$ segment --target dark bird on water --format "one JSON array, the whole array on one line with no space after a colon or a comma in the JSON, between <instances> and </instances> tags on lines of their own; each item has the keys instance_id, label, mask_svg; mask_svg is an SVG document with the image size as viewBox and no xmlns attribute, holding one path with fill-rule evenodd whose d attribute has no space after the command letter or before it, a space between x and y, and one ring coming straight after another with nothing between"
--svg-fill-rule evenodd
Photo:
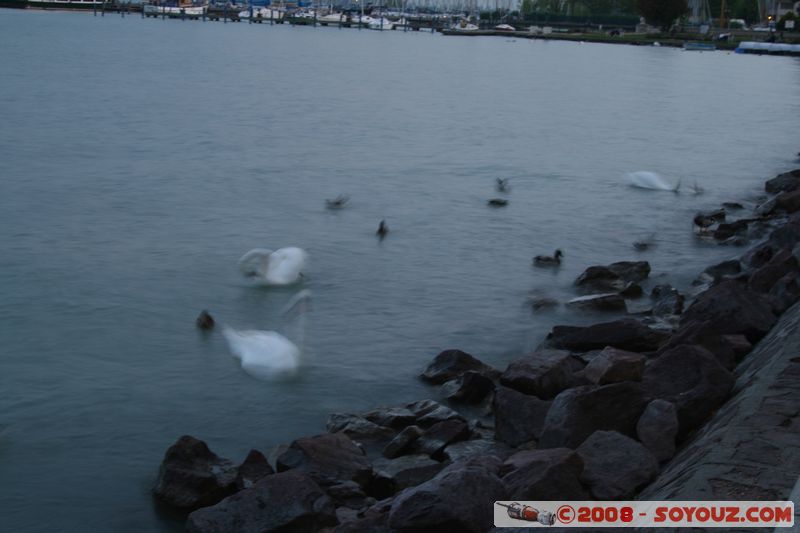
<instances>
[{"instance_id":1,"label":"dark bird on water","mask_svg":"<svg viewBox=\"0 0 800 533\"><path fill-rule=\"evenodd\" d=\"M199 329L206 331L213 329L215 325L215 322L213 318L207 311L208 310L203 310L199 315L196 320L196 324Z\"/></svg>"},{"instance_id":2,"label":"dark bird on water","mask_svg":"<svg viewBox=\"0 0 800 533\"><path fill-rule=\"evenodd\" d=\"M382 240L387 235L389 230L387 225L386 224L385 220L382 220L379 225L378 230L377 228L376 235Z\"/></svg>"},{"instance_id":3,"label":"dark bird on water","mask_svg":"<svg viewBox=\"0 0 800 533\"><path fill-rule=\"evenodd\" d=\"M499 192L508 192L509 188L510 188L509 183L509 179L496 178L496 190Z\"/></svg>"},{"instance_id":4,"label":"dark bird on water","mask_svg":"<svg viewBox=\"0 0 800 533\"><path fill-rule=\"evenodd\" d=\"M507 205L508 201L504 199L495 198L493 199L488 200L487 204L490 206L495 207L503 207Z\"/></svg>"},{"instance_id":5,"label":"dark bird on water","mask_svg":"<svg viewBox=\"0 0 800 533\"><path fill-rule=\"evenodd\" d=\"M344 207L349 200L349 196L345 195L340 195L334 199L325 199L326 207L330 209L340 209Z\"/></svg>"},{"instance_id":6,"label":"dark bird on water","mask_svg":"<svg viewBox=\"0 0 800 533\"><path fill-rule=\"evenodd\" d=\"M654 245L655 234L651 234L651 235L644 239L638 240L633 243L634 249L638 251L644 251L648 249Z\"/></svg>"},{"instance_id":7,"label":"dark bird on water","mask_svg":"<svg viewBox=\"0 0 800 533\"><path fill-rule=\"evenodd\" d=\"M533 260L534 265L539 266L545 267L552 266L559 266L561 263L561 258L563 257L563 253L560 249L556 249L553 256L539 255L535 256Z\"/></svg>"}]
</instances>

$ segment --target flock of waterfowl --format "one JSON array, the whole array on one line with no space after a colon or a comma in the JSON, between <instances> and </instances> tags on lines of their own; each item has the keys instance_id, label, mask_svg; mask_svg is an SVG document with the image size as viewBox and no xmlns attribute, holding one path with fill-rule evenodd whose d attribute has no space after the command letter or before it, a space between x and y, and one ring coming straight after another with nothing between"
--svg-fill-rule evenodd
<instances>
[{"instance_id":1,"label":"flock of waterfowl","mask_svg":"<svg viewBox=\"0 0 800 533\"><path fill-rule=\"evenodd\" d=\"M295 343L285 336L274 331L242 331L224 325L223 333L232 354L241 361L242 368L249 373L258 377L269 377L294 373L299 367L302 355L302 341ZM303 281L308 254L300 247L286 247L275 250L256 248L245 253L238 261L240 273L257 285L268 286L289 286ZM636 187L677 192L681 181L673 182L651 172L637 172L628 175L629 184ZM301 321L296 336L302 339L304 330L303 313L309 306L311 293L307 290L300 290L284 308L283 317L291 317L292 322ZM535 267L555 268L560 267L564 254L560 249L556 249L553 255L537 255L531 260ZM325 207L332 210L344 209L351 198L347 195L341 194L335 198L325 200ZM206 310L197 317L196 325L203 330L211 330L215 325L215 320ZM654 234L633 243L635 250L642 251L654 246ZM509 179L496 178L495 191L506 194L510 192ZM387 236L389 229L386 220L381 220L375 235L382 240ZM509 204L506 198L493 198L487 201L490 207L501 207ZM695 224L704 225L707 220L695 220ZM701 191L695 186L695 192Z\"/></svg>"}]
</instances>

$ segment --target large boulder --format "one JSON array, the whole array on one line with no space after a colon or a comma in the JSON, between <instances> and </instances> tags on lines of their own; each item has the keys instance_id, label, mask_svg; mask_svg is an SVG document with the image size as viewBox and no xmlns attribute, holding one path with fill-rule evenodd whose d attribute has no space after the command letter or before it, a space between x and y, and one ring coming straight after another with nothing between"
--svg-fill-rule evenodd
<instances>
[{"instance_id":1,"label":"large boulder","mask_svg":"<svg viewBox=\"0 0 800 533\"><path fill-rule=\"evenodd\" d=\"M414 443L414 447L421 452L426 454L433 458L442 458L442 452L449 444L468 439L470 435L470 429L466 421L455 419L440 422L432 426L423 433Z\"/></svg>"},{"instance_id":2,"label":"large boulder","mask_svg":"<svg viewBox=\"0 0 800 533\"><path fill-rule=\"evenodd\" d=\"M695 345L700 346L712 353L724 368L732 370L743 356L747 354L752 346L744 335L738 334L722 334L711 320L701 322L691 322L680 327L665 345L660 349L659 353L663 353L676 347L684 345Z\"/></svg>"},{"instance_id":3,"label":"large boulder","mask_svg":"<svg viewBox=\"0 0 800 533\"><path fill-rule=\"evenodd\" d=\"M500 378L501 384L526 394L537 396L542 399L551 399L563 390L578 384L574 373L584 368L582 361L568 352L559 350L541 350L512 362Z\"/></svg>"},{"instance_id":4,"label":"large boulder","mask_svg":"<svg viewBox=\"0 0 800 533\"><path fill-rule=\"evenodd\" d=\"M704 272L713 278L715 284L722 280L738 276L742 271L741 262L737 259L730 260L726 260L705 269Z\"/></svg>"},{"instance_id":5,"label":"large boulder","mask_svg":"<svg viewBox=\"0 0 800 533\"><path fill-rule=\"evenodd\" d=\"M777 281L771 288L769 293L772 310L776 315L780 315L797 302L800 298L800 285L798 281L799 276L797 272L792 272L787 274Z\"/></svg>"},{"instance_id":6,"label":"large boulder","mask_svg":"<svg viewBox=\"0 0 800 533\"><path fill-rule=\"evenodd\" d=\"M786 275L790 273L796 273L798 270L798 263L796 258L790 250L782 249L773 255L773 256L766 264L755 271L750 277L748 285L751 290L763 293L768 293L777 282Z\"/></svg>"},{"instance_id":7,"label":"large boulder","mask_svg":"<svg viewBox=\"0 0 800 533\"><path fill-rule=\"evenodd\" d=\"M392 459L408 453L418 438L422 436L423 430L416 426L408 426L401 431L395 438L390 441L382 451L382 455L387 458Z\"/></svg>"},{"instance_id":8,"label":"large boulder","mask_svg":"<svg viewBox=\"0 0 800 533\"><path fill-rule=\"evenodd\" d=\"M452 402L468 404L476 404L481 402L495 387L494 381L490 378L479 372L470 370L463 373L460 377L453 381L447 383L452 383L451 391L447 398Z\"/></svg>"},{"instance_id":9,"label":"large boulder","mask_svg":"<svg viewBox=\"0 0 800 533\"><path fill-rule=\"evenodd\" d=\"M576 450L585 465L580 479L589 486L592 494L597 500L610 500L631 499L637 489L643 486L654 478L658 470L658 463L651 453L640 443L615 431L596 431Z\"/></svg>"},{"instance_id":10,"label":"large boulder","mask_svg":"<svg viewBox=\"0 0 800 533\"><path fill-rule=\"evenodd\" d=\"M679 427L677 412L675 405L670 402L661 399L657 399L650 402L637 423L637 435L642 444L649 450L658 461L664 461L669 459L674 455L676 439Z\"/></svg>"},{"instance_id":11,"label":"large boulder","mask_svg":"<svg viewBox=\"0 0 800 533\"><path fill-rule=\"evenodd\" d=\"M433 400L428 399L410 403L405 406L415 417L415 424L421 427L426 428L443 421L452 419L465 420L463 416L448 407L444 406Z\"/></svg>"},{"instance_id":12,"label":"large boulder","mask_svg":"<svg viewBox=\"0 0 800 533\"><path fill-rule=\"evenodd\" d=\"M216 533L234 531L240 533L303 532L316 531L324 527L333 526L337 523L333 502L317 484L308 475L298 472L285 472L265 477L251 488L239 492L223 500L216 505L195 511L189 515L186 526L187 533Z\"/></svg>"},{"instance_id":13,"label":"large boulder","mask_svg":"<svg viewBox=\"0 0 800 533\"><path fill-rule=\"evenodd\" d=\"M782 192L775 198L776 206L776 211L782 211L788 213L794 213L800 210L800 190L792 190L794 191Z\"/></svg>"},{"instance_id":14,"label":"large boulder","mask_svg":"<svg viewBox=\"0 0 800 533\"><path fill-rule=\"evenodd\" d=\"M493 527L493 511L491 503L498 500L507 500L508 494L502 482L497 476L500 464L499 458L484 456L454 463L443 470L432 479L415 487L406 489L395 497L389 513L389 527L405 532L470 533L482 533Z\"/></svg>"},{"instance_id":15,"label":"large boulder","mask_svg":"<svg viewBox=\"0 0 800 533\"><path fill-rule=\"evenodd\" d=\"M381 407L368 412L362 415L365 419L378 425L398 430L415 423L417 417L415 413L405 407Z\"/></svg>"},{"instance_id":16,"label":"large boulder","mask_svg":"<svg viewBox=\"0 0 800 533\"><path fill-rule=\"evenodd\" d=\"M733 375L719 363L712 353L700 346L682 345L666 351L648 363L643 376L643 384L652 397L666 400L676 405L680 428L679 435L682 436L702 423L728 398L734 382Z\"/></svg>"},{"instance_id":17,"label":"large boulder","mask_svg":"<svg viewBox=\"0 0 800 533\"><path fill-rule=\"evenodd\" d=\"M627 311L625 300L622 295L615 293L602 293L600 294L593 294L577 297L572 299L567 302L567 306L576 309L586 311L613 312Z\"/></svg>"},{"instance_id":18,"label":"large boulder","mask_svg":"<svg viewBox=\"0 0 800 533\"><path fill-rule=\"evenodd\" d=\"M373 465L375 476L370 487L370 493L377 498L386 498L405 488L416 486L430 479L440 472L446 465L431 459L426 455L408 455L394 459L380 459L375 461Z\"/></svg>"},{"instance_id":19,"label":"large boulder","mask_svg":"<svg viewBox=\"0 0 800 533\"><path fill-rule=\"evenodd\" d=\"M800 169L796 169L789 172L783 173L765 182L765 191L772 194L783 192L790 192L800 188Z\"/></svg>"},{"instance_id":20,"label":"large boulder","mask_svg":"<svg viewBox=\"0 0 800 533\"><path fill-rule=\"evenodd\" d=\"M476 371L490 377L496 377L498 373L495 369L479 360L473 356L460 350L453 349L443 351L437 355L420 376L424 380L436 384L440 384L458 377L466 371Z\"/></svg>"},{"instance_id":21,"label":"large boulder","mask_svg":"<svg viewBox=\"0 0 800 533\"><path fill-rule=\"evenodd\" d=\"M495 417L495 431L496 439L513 447L539 438L543 427L546 416L552 402L542 400L537 397L524 394L512 389L500 385L496 391L493 406Z\"/></svg>"},{"instance_id":22,"label":"large boulder","mask_svg":"<svg viewBox=\"0 0 800 533\"><path fill-rule=\"evenodd\" d=\"M277 457L276 464L278 472L283 472L289 470L295 470L308 473L314 481L323 486L328 486L347 480L355 481L364 488L368 484L372 476L371 466L361 449L356 446L349 438L340 433L335 433L303 438L293 441L283 453Z\"/></svg>"},{"instance_id":23,"label":"large boulder","mask_svg":"<svg viewBox=\"0 0 800 533\"><path fill-rule=\"evenodd\" d=\"M474 456L483 455L491 455L503 460L513 453L513 448L506 444L498 440L491 438L478 438L454 443L447 446L444 451L445 459L450 462L454 462L467 459Z\"/></svg>"},{"instance_id":24,"label":"large boulder","mask_svg":"<svg viewBox=\"0 0 800 533\"><path fill-rule=\"evenodd\" d=\"M167 450L160 467L154 491L155 496L171 506L185 510L192 510L214 504L236 491L235 483L237 472L235 465L230 461L214 454L203 441L185 434Z\"/></svg>"},{"instance_id":25,"label":"large boulder","mask_svg":"<svg viewBox=\"0 0 800 533\"><path fill-rule=\"evenodd\" d=\"M334 413L329 416L327 423L327 430L332 433L342 433L353 440L361 442L366 441L380 442L389 440L394 436L395 432L393 429L376 424L359 415L350 414Z\"/></svg>"},{"instance_id":26,"label":"large boulder","mask_svg":"<svg viewBox=\"0 0 800 533\"><path fill-rule=\"evenodd\" d=\"M546 416L539 444L539 448L550 448L559 447L576 448L596 430L614 430L629 436L635 436L636 424L650 399L641 385L632 381L601 386L583 386L566 390L556 397Z\"/></svg>"},{"instance_id":27,"label":"large boulder","mask_svg":"<svg viewBox=\"0 0 800 533\"><path fill-rule=\"evenodd\" d=\"M619 291L625 289L626 285L631 282L637 283L646 279L650 272L650 265L645 261L640 261L634 262L628 261L624 261L605 266L592 266L586 269L575 281L575 285L581 287L591 290L602 291Z\"/></svg>"},{"instance_id":28,"label":"large boulder","mask_svg":"<svg viewBox=\"0 0 800 533\"><path fill-rule=\"evenodd\" d=\"M237 490L240 490L251 487L262 478L268 475L274 474L274 470L264 455L260 452L256 450L251 450L244 461L238 468L237 476L235 482Z\"/></svg>"},{"instance_id":29,"label":"large boulder","mask_svg":"<svg viewBox=\"0 0 800 533\"><path fill-rule=\"evenodd\" d=\"M580 501L590 499L579 480L584 467L583 462L575 451L564 448L553 448L553 449L521 451L508 458L503 464L501 473L509 494L516 499L533 501L566 500Z\"/></svg>"},{"instance_id":30,"label":"large boulder","mask_svg":"<svg viewBox=\"0 0 800 533\"><path fill-rule=\"evenodd\" d=\"M730 280L721 282L702 293L684 313L681 320L681 326L694 322L710 322L709 327L720 334L743 334L752 342L756 342L766 334L775 323L776 318L766 297L749 289L742 284L735 281Z\"/></svg>"},{"instance_id":31,"label":"large boulder","mask_svg":"<svg viewBox=\"0 0 800 533\"><path fill-rule=\"evenodd\" d=\"M626 381L641 381L645 365L645 357L640 354L621 350L611 347L607 347L599 354L593 358L585 368L583 374L592 383L602 385Z\"/></svg>"},{"instance_id":32,"label":"large boulder","mask_svg":"<svg viewBox=\"0 0 800 533\"><path fill-rule=\"evenodd\" d=\"M679 315L683 310L685 297L674 288L667 284L657 285L651 292L651 298L654 301L652 311L653 316Z\"/></svg>"},{"instance_id":33,"label":"large boulder","mask_svg":"<svg viewBox=\"0 0 800 533\"><path fill-rule=\"evenodd\" d=\"M553 348L581 352L601 349L610 346L623 350L637 352L655 351L668 338L668 334L650 328L634 319L627 318L616 321L596 324L584 327L578 326L555 326L548 335L544 345Z\"/></svg>"}]
</instances>

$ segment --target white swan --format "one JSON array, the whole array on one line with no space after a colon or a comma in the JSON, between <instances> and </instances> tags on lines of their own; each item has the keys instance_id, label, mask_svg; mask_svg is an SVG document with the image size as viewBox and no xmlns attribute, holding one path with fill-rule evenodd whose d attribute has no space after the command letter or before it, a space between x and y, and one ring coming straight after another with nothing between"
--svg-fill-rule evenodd
<instances>
[{"instance_id":1,"label":"white swan","mask_svg":"<svg viewBox=\"0 0 800 533\"><path fill-rule=\"evenodd\" d=\"M241 361L242 370L257 378L266 379L280 377L290 377L296 374L301 365L304 341L305 325L304 312L309 309L310 297L310 291L303 290L293 297L284 309L283 314L288 315L296 327L295 334L297 345L285 336L274 331L251 330L240 331L225 325L223 333L232 355Z\"/></svg>"},{"instance_id":2,"label":"white swan","mask_svg":"<svg viewBox=\"0 0 800 533\"><path fill-rule=\"evenodd\" d=\"M303 249L295 247L286 247L274 251L258 248L251 250L239 259L239 268L246 277L257 279L262 283L268 285L288 285L298 282L303 276L307 258L307 254Z\"/></svg>"},{"instance_id":3,"label":"white swan","mask_svg":"<svg viewBox=\"0 0 800 533\"><path fill-rule=\"evenodd\" d=\"M676 180L672 180L664 177L656 173L648 171L637 171L626 174L628 184L634 187L653 190L661 190L678 192L680 185L680 179Z\"/></svg>"}]
</instances>

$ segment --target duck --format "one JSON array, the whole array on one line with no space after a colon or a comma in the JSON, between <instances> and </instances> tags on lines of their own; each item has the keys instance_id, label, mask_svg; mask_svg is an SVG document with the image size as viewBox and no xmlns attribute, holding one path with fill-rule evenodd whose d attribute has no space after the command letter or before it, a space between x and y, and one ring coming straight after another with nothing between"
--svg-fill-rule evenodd
<instances>
[{"instance_id":1,"label":"duck","mask_svg":"<svg viewBox=\"0 0 800 533\"><path fill-rule=\"evenodd\" d=\"M638 251L645 251L654 245L655 234L651 234L646 238L635 241L633 244L634 249Z\"/></svg>"},{"instance_id":2,"label":"duck","mask_svg":"<svg viewBox=\"0 0 800 533\"><path fill-rule=\"evenodd\" d=\"M388 233L389 230L384 218L380 223L378 228L376 232L376 234L381 240L385 238L385 237Z\"/></svg>"},{"instance_id":3,"label":"duck","mask_svg":"<svg viewBox=\"0 0 800 533\"><path fill-rule=\"evenodd\" d=\"M341 209L346 205L350 198L346 195L341 194L334 199L325 199L327 209Z\"/></svg>"},{"instance_id":4,"label":"duck","mask_svg":"<svg viewBox=\"0 0 800 533\"><path fill-rule=\"evenodd\" d=\"M535 256L533 260L534 265L539 266L545 267L552 266L559 266L561 263L561 258L563 257L563 253L560 249L556 249L553 256L539 255Z\"/></svg>"},{"instance_id":5,"label":"duck","mask_svg":"<svg viewBox=\"0 0 800 533\"><path fill-rule=\"evenodd\" d=\"M499 192L508 192L509 188L510 188L509 183L509 179L496 178L496 190Z\"/></svg>"},{"instance_id":6,"label":"duck","mask_svg":"<svg viewBox=\"0 0 800 533\"><path fill-rule=\"evenodd\" d=\"M492 207L503 207L507 205L508 201L504 199L497 198L493 198L493 199L488 200L487 204Z\"/></svg>"},{"instance_id":7,"label":"duck","mask_svg":"<svg viewBox=\"0 0 800 533\"><path fill-rule=\"evenodd\" d=\"M305 329L304 313L310 308L310 293L307 289L298 292L287 304L282 312L282 316L288 316L293 322L297 322L298 330L296 332L297 344L284 335L275 331L259 330L238 330L226 325L223 329L223 335L227 341L230 352L236 358L240 360L242 369L251 376L261 379L267 379L294 376L298 371L302 362L302 351Z\"/></svg>"},{"instance_id":8,"label":"duck","mask_svg":"<svg viewBox=\"0 0 800 533\"><path fill-rule=\"evenodd\" d=\"M255 280L264 285L274 285L278 286L291 285L302 280L308 254L303 249L296 247L286 247L273 251L261 248L252 249L240 258L238 263L240 270L245 277Z\"/></svg>"},{"instance_id":9,"label":"duck","mask_svg":"<svg viewBox=\"0 0 800 533\"><path fill-rule=\"evenodd\" d=\"M214 328L215 322L213 318L207 310L202 310L196 320L196 326L200 329L204 331L208 331Z\"/></svg>"}]
</instances>

